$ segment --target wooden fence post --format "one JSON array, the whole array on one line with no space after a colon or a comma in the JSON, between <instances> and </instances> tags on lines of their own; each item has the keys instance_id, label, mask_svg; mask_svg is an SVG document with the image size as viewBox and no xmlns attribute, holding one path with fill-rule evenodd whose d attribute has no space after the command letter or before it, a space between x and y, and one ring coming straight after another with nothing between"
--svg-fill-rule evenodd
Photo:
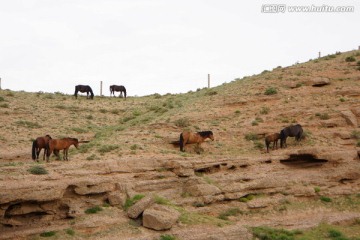
<instances>
[{"instance_id":1,"label":"wooden fence post","mask_svg":"<svg viewBox=\"0 0 360 240\"><path fill-rule=\"evenodd\" d=\"M102 96L102 91L103 83L104 82L100 81L100 96Z\"/></svg>"},{"instance_id":2,"label":"wooden fence post","mask_svg":"<svg viewBox=\"0 0 360 240\"><path fill-rule=\"evenodd\" d=\"M210 74L208 74L208 88L210 88Z\"/></svg>"}]
</instances>

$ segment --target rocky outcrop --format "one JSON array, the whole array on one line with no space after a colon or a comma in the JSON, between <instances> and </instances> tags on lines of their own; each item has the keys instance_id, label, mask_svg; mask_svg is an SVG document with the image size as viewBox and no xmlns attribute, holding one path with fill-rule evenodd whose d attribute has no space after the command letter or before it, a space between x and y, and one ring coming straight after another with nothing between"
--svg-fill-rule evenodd
<instances>
[{"instance_id":1,"label":"rocky outcrop","mask_svg":"<svg viewBox=\"0 0 360 240\"><path fill-rule=\"evenodd\" d=\"M327 85L331 84L330 83L330 82L329 78L323 77L316 77L310 80L312 81L310 82L313 87L321 87Z\"/></svg>"},{"instance_id":2,"label":"rocky outcrop","mask_svg":"<svg viewBox=\"0 0 360 240\"><path fill-rule=\"evenodd\" d=\"M139 217L145 210L146 209L152 205L155 201L153 196L146 196L140 200L128 209L127 212L128 217L129 217L134 219Z\"/></svg>"},{"instance_id":3,"label":"rocky outcrop","mask_svg":"<svg viewBox=\"0 0 360 240\"><path fill-rule=\"evenodd\" d=\"M169 207L161 205L155 204L149 208L144 211L143 216L143 225L144 227L156 230L167 230L171 228L177 221L180 216L179 212Z\"/></svg>"}]
</instances>

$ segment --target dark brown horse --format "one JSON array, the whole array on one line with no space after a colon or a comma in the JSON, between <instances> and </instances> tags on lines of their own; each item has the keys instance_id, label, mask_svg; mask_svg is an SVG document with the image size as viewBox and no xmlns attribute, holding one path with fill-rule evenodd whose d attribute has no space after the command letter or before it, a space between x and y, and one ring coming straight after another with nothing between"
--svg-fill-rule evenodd
<instances>
[{"instance_id":1,"label":"dark brown horse","mask_svg":"<svg viewBox=\"0 0 360 240\"><path fill-rule=\"evenodd\" d=\"M92 99L94 98L94 94L90 86L86 85L78 85L76 86L75 87L75 91L74 95L76 99L77 98L78 92L84 93L85 91L87 94L87 98L89 98L89 94L89 92L91 96L90 97Z\"/></svg>"},{"instance_id":2,"label":"dark brown horse","mask_svg":"<svg viewBox=\"0 0 360 240\"><path fill-rule=\"evenodd\" d=\"M46 136L35 138L37 139L33 141L32 148L32 159L38 161L41 150L42 149L44 148L43 160L45 160L46 148L47 143L48 145L49 140L51 140L52 139L50 135L46 135Z\"/></svg>"},{"instance_id":3,"label":"dark brown horse","mask_svg":"<svg viewBox=\"0 0 360 240\"><path fill-rule=\"evenodd\" d=\"M72 144L73 145L78 149L79 143L78 139L74 138L64 138L60 139L53 139L49 140L47 147L47 160L49 163L49 158L52 152L59 158L59 151L62 150L63 150L63 160L68 160L68 150Z\"/></svg>"},{"instance_id":4,"label":"dark brown horse","mask_svg":"<svg viewBox=\"0 0 360 240\"><path fill-rule=\"evenodd\" d=\"M265 138L265 142L267 149L267 154L269 151L269 147L271 142L273 142L273 146L272 148L274 151L275 145L277 149L278 141L280 138L280 134L278 133L272 133L274 134L267 135Z\"/></svg>"},{"instance_id":5,"label":"dark brown horse","mask_svg":"<svg viewBox=\"0 0 360 240\"><path fill-rule=\"evenodd\" d=\"M286 147L287 147L286 141L287 137L295 137L296 141L300 141L302 137L303 133L303 130L301 125L299 124L295 124L297 125L292 125L285 128L281 130L280 135L280 142L281 148Z\"/></svg>"},{"instance_id":6,"label":"dark brown horse","mask_svg":"<svg viewBox=\"0 0 360 240\"><path fill-rule=\"evenodd\" d=\"M208 138L214 141L213 131L209 131L195 132L185 131L180 134L180 139L179 143L180 147L180 151L184 152L185 150L185 145L187 144L191 144L196 143L198 146Z\"/></svg>"},{"instance_id":7,"label":"dark brown horse","mask_svg":"<svg viewBox=\"0 0 360 240\"><path fill-rule=\"evenodd\" d=\"M120 85L121 86L115 85L111 85L110 88L110 97L112 94L115 98L115 92L120 92L119 98L120 97L122 97L122 93L124 93L124 97L126 100L126 88L124 86Z\"/></svg>"}]
</instances>

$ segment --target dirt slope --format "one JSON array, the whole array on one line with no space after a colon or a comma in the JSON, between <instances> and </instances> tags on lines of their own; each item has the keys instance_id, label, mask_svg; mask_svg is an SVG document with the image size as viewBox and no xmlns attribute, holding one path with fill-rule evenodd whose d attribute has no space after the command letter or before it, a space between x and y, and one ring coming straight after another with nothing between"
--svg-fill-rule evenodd
<instances>
[{"instance_id":1,"label":"dirt slope","mask_svg":"<svg viewBox=\"0 0 360 240\"><path fill-rule=\"evenodd\" d=\"M41 232L56 231L55 239L159 239L161 235L167 234L182 239L252 239L251 227L260 226L293 229L308 229L323 223L349 225L360 221L360 165L358 151L360 132L358 125L360 118L360 72L357 63L360 59L360 51L329 55L323 58L283 68L281 67L210 89L204 89L185 94L173 95L120 98L97 97L93 100L78 98L60 93L31 93L0 90L0 239L38 239ZM140 194L147 195L153 194L182 213L178 223L167 231L154 231L141 226L141 219L131 221L122 207L126 200ZM37 163L31 159L31 149L32 139L49 133L53 138L72 137L91 142L82 144L79 151L72 147L69 154L70 161L56 160L54 156L49 163L41 161ZM296 123L303 125L305 138L299 143L288 138L288 148L265 151L264 136ZM169 142L177 140L183 128L195 131L212 130L216 141L203 143L200 150L189 144L183 154ZM30 174L29 169L35 166L43 166L49 174L39 175ZM100 205L104 210L96 214L86 214L84 210ZM349 236L360 235L358 224L356 230L349 230ZM352 56L356 61L345 61Z\"/></svg>"}]
</instances>

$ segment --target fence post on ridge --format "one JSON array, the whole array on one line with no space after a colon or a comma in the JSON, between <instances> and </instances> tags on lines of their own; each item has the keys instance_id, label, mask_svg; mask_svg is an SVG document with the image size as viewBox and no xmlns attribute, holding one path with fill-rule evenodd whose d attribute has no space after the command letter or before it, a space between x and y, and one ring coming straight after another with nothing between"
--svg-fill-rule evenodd
<instances>
[{"instance_id":1,"label":"fence post on ridge","mask_svg":"<svg viewBox=\"0 0 360 240\"><path fill-rule=\"evenodd\" d=\"M208 74L208 88L210 88L210 74Z\"/></svg>"},{"instance_id":2,"label":"fence post on ridge","mask_svg":"<svg viewBox=\"0 0 360 240\"><path fill-rule=\"evenodd\" d=\"M0 80L0 91L2 89L1 86L1 77Z\"/></svg>"},{"instance_id":3,"label":"fence post on ridge","mask_svg":"<svg viewBox=\"0 0 360 240\"><path fill-rule=\"evenodd\" d=\"M104 82L100 81L100 98L102 95L102 87L103 83Z\"/></svg>"}]
</instances>

